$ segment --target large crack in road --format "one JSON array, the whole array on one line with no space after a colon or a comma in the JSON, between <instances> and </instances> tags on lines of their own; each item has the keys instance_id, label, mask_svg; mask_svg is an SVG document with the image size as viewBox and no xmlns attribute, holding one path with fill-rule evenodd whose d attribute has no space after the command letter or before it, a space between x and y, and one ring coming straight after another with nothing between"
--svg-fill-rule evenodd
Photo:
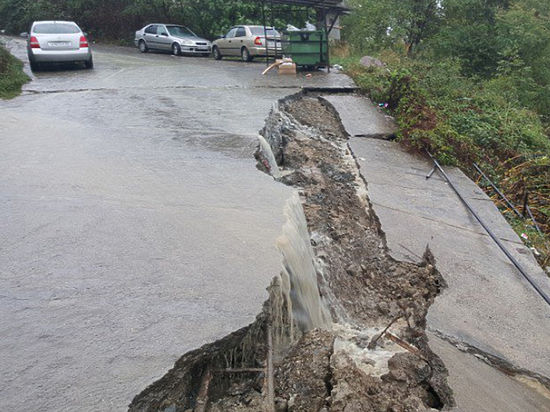
<instances>
[{"instance_id":1,"label":"large crack in road","mask_svg":"<svg viewBox=\"0 0 550 412\"><path fill-rule=\"evenodd\" d=\"M396 261L389 256L379 222L369 202L367 188L347 143L347 137L334 110L319 97L300 94L282 100L273 108L262 133L267 143L257 154L259 168L276 176L279 181L296 189L298 194L288 201L286 211L287 221L278 244L283 256L283 270L273 281L269 289L269 298L257 319L253 324L218 341L184 355L167 374L136 397L129 408L133 411L184 411L188 409L220 411L267 410L319 411L420 410L440 409L454 405L452 393L446 382L446 371L442 361L429 349L425 332L425 319L427 311L444 284L427 249L422 262L416 264Z\"/></svg>"}]
</instances>

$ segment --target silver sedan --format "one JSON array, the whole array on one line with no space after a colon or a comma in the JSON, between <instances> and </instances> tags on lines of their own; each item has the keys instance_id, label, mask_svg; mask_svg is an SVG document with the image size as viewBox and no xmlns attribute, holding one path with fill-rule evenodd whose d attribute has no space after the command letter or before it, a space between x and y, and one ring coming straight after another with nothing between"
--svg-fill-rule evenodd
<instances>
[{"instance_id":1,"label":"silver sedan","mask_svg":"<svg viewBox=\"0 0 550 412\"><path fill-rule=\"evenodd\" d=\"M175 55L186 54L197 54L205 56L209 56L211 52L211 42L199 37L189 29L183 26L167 24L150 24L135 33L135 44L143 54L152 49L170 51Z\"/></svg>"},{"instance_id":2,"label":"silver sedan","mask_svg":"<svg viewBox=\"0 0 550 412\"><path fill-rule=\"evenodd\" d=\"M86 36L76 23L67 21L37 21L32 24L30 33L22 33L22 35L28 39L27 44L27 52L30 64L32 70L36 70L37 66L42 63L79 62L83 62L87 68L93 68L93 62L91 50Z\"/></svg>"}]
</instances>

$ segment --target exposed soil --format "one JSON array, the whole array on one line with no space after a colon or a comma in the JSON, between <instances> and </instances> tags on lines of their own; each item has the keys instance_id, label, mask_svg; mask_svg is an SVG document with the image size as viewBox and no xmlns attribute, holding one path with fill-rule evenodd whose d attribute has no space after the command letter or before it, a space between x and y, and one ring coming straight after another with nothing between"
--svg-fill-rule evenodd
<instances>
[{"instance_id":1,"label":"exposed soil","mask_svg":"<svg viewBox=\"0 0 550 412\"><path fill-rule=\"evenodd\" d=\"M237 411L418 411L440 409L453 405L452 393L446 382L446 370L441 361L428 347L424 329L427 310L444 285L429 252L418 265L395 261L388 254L383 233L368 200L366 183L361 178L337 114L321 98L298 95L283 100L271 114L262 133L271 147L282 174L279 181L298 189L307 224L317 277L317 288L322 303L330 312L333 324L307 328L294 317L304 293L294 289L296 272L290 274L290 290L285 290L285 276L276 277L270 288L270 297L255 323L219 341L184 355L168 374L135 398L129 410L139 411L184 411L188 410ZM274 166L258 151L259 168L267 171Z\"/></svg>"}]
</instances>

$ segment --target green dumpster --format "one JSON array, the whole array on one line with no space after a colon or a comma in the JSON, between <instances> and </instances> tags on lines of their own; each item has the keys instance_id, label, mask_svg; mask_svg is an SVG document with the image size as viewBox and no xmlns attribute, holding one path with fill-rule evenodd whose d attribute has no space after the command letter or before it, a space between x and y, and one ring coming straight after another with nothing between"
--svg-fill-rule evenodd
<instances>
[{"instance_id":1,"label":"green dumpster","mask_svg":"<svg viewBox=\"0 0 550 412\"><path fill-rule=\"evenodd\" d=\"M327 38L324 31L319 30L317 31L290 31L283 40L283 53L287 56L291 56L296 66L306 66L315 67L326 66L328 62L328 51Z\"/></svg>"}]
</instances>

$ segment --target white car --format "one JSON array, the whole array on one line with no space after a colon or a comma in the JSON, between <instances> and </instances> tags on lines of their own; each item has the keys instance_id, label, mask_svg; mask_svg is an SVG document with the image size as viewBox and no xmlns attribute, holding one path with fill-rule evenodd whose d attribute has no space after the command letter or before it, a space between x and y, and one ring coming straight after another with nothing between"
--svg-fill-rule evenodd
<instances>
[{"instance_id":1,"label":"white car","mask_svg":"<svg viewBox=\"0 0 550 412\"><path fill-rule=\"evenodd\" d=\"M81 62L89 69L93 68L93 61L91 49L85 34L76 23L68 21L36 21L32 25L29 33L23 33L22 35L27 38L27 52L30 64L32 70L36 70L39 64L46 63L77 62Z\"/></svg>"}]
</instances>

